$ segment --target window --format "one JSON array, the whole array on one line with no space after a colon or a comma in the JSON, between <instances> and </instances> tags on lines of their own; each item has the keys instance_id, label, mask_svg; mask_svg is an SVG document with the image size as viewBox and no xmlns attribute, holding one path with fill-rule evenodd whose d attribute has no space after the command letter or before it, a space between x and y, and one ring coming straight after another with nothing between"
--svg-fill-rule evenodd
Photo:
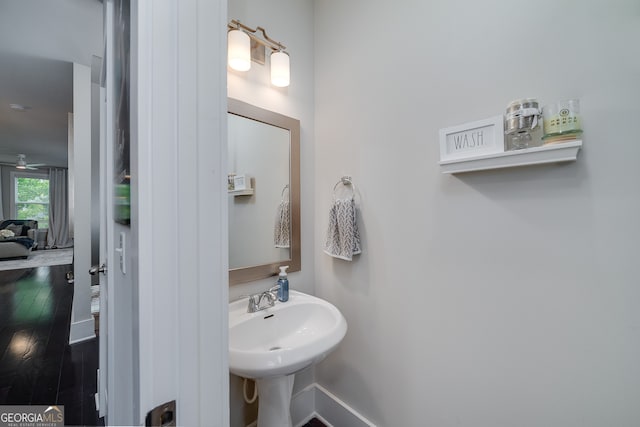
<instances>
[{"instance_id":1,"label":"window","mask_svg":"<svg viewBox=\"0 0 640 427\"><path fill-rule=\"evenodd\" d=\"M15 219L38 220L38 229L49 228L49 180L47 176L27 173L12 172L13 181L13 213Z\"/></svg>"}]
</instances>

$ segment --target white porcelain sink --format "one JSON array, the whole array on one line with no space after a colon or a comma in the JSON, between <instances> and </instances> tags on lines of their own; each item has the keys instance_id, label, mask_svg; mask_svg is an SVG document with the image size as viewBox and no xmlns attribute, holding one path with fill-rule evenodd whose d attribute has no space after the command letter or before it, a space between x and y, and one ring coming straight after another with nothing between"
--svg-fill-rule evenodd
<instances>
[{"instance_id":1,"label":"white porcelain sink","mask_svg":"<svg viewBox=\"0 0 640 427\"><path fill-rule=\"evenodd\" d=\"M229 308L229 361L230 371L239 376L257 379L279 376L287 376L320 361L338 345L346 334L347 326L345 319L337 308L328 302L316 297L292 290L288 302L277 302L273 307L253 313L247 313L247 298L230 303Z\"/></svg>"}]
</instances>

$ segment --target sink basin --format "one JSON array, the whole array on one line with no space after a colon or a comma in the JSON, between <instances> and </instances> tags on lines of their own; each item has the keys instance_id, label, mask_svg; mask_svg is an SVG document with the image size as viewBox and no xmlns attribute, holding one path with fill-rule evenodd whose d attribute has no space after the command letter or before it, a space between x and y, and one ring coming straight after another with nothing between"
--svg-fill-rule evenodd
<instances>
[{"instance_id":1,"label":"sink basin","mask_svg":"<svg viewBox=\"0 0 640 427\"><path fill-rule=\"evenodd\" d=\"M229 364L231 372L242 377L258 379L290 375L320 361L338 345L346 334L347 326L346 321L338 309L328 302L316 297L295 291L290 291L289 301L283 303L278 301L273 307L253 313L247 313L247 298L229 303Z\"/></svg>"}]
</instances>

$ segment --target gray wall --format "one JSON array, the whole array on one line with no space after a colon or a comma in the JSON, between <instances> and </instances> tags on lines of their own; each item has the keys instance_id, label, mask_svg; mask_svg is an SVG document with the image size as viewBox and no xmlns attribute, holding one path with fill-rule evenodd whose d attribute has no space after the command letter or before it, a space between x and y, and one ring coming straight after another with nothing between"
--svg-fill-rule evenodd
<instances>
[{"instance_id":1,"label":"gray wall","mask_svg":"<svg viewBox=\"0 0 640 427\"><path fill-rule=\"evenodd\" d=\"M638 273L640 150L635 123L640 115L639 7L637 1L497 1L326 0L315 2L316 43L315 250L316 293L338 305L350 325L344 343L315 370L318 382L380 426L639 426L640 292ZM511 99L534 96L546 103L573 96L581 99L584 128L584 147L576 163L449 176L439 173L438 129L501 114ZM330 258L317 249L324 237L331 189L338 175L350 173L358 187L363 253L352 264Z\"/></svg>"},{"instance_id":2,"label":"gray wall","mask_svg":"<svg viewBox=\"0 0 640 427\"><path fill-rule=\"evenodd\" d=\"M253 62L251 70L244 73L228 70L228 96L300 120L301 132L300 150L301 156L301 271L288 274L291 289L312 293L314 288L314 159L314 117L313 104L314 98L313 43L313 1L306 0L231 0L228 6L228 20L237 19L250 27L263 26L270 37L283 43L291 56L291 85L286 88L271 87L268 61L265 67ZM231 426L245 426L255 419L255 408L245 409L241 389L242 384L238 377L232 376L230 382ZM229 297L231 301L242 295L264 290L274 285L272 278L229 287ZM297 375L294 390L298 390L311 382L313 378L313 370L308 370Z\"/></svg>"}]
</instances>

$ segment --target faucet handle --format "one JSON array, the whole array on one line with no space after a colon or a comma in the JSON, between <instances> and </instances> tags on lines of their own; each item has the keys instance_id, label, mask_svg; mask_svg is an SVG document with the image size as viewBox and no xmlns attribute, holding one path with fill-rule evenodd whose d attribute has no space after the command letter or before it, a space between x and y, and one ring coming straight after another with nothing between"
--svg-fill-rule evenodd
<instances>
[{"instance_id":1,"label":"faucet handle","mask_svg":"<svg viewBox=\"0 0 640 427\"><path fill-rule=\"evenodd\" d=\"M254 294L252 295L248 295L248 303L247 312L252 313L258 311L259 309L260 298L261 294Z\"/></svg>"},{"instance_id":2,"label":"faucet handle","mask_svg":"<svg viewBox=\"0 0 640 427\"><path fill-rule=\"evenodd\" d=\"M272 288L269 288L268 292L272 293L278 291L280 289L280 285L279 284L275 284L277 285L270 287Z\"/></svg>"},{"instance_id":3,"label":"faucet handle","mask_svg":"<svg viewBox=\"0 0 640 427\"><path fill-rule=\"evenodd\" d=\"M278 291L280 290L281 286L278 284L269 289L268 292L274 297L274 301L278 299Z\"/></svg>"}]
</instances>

